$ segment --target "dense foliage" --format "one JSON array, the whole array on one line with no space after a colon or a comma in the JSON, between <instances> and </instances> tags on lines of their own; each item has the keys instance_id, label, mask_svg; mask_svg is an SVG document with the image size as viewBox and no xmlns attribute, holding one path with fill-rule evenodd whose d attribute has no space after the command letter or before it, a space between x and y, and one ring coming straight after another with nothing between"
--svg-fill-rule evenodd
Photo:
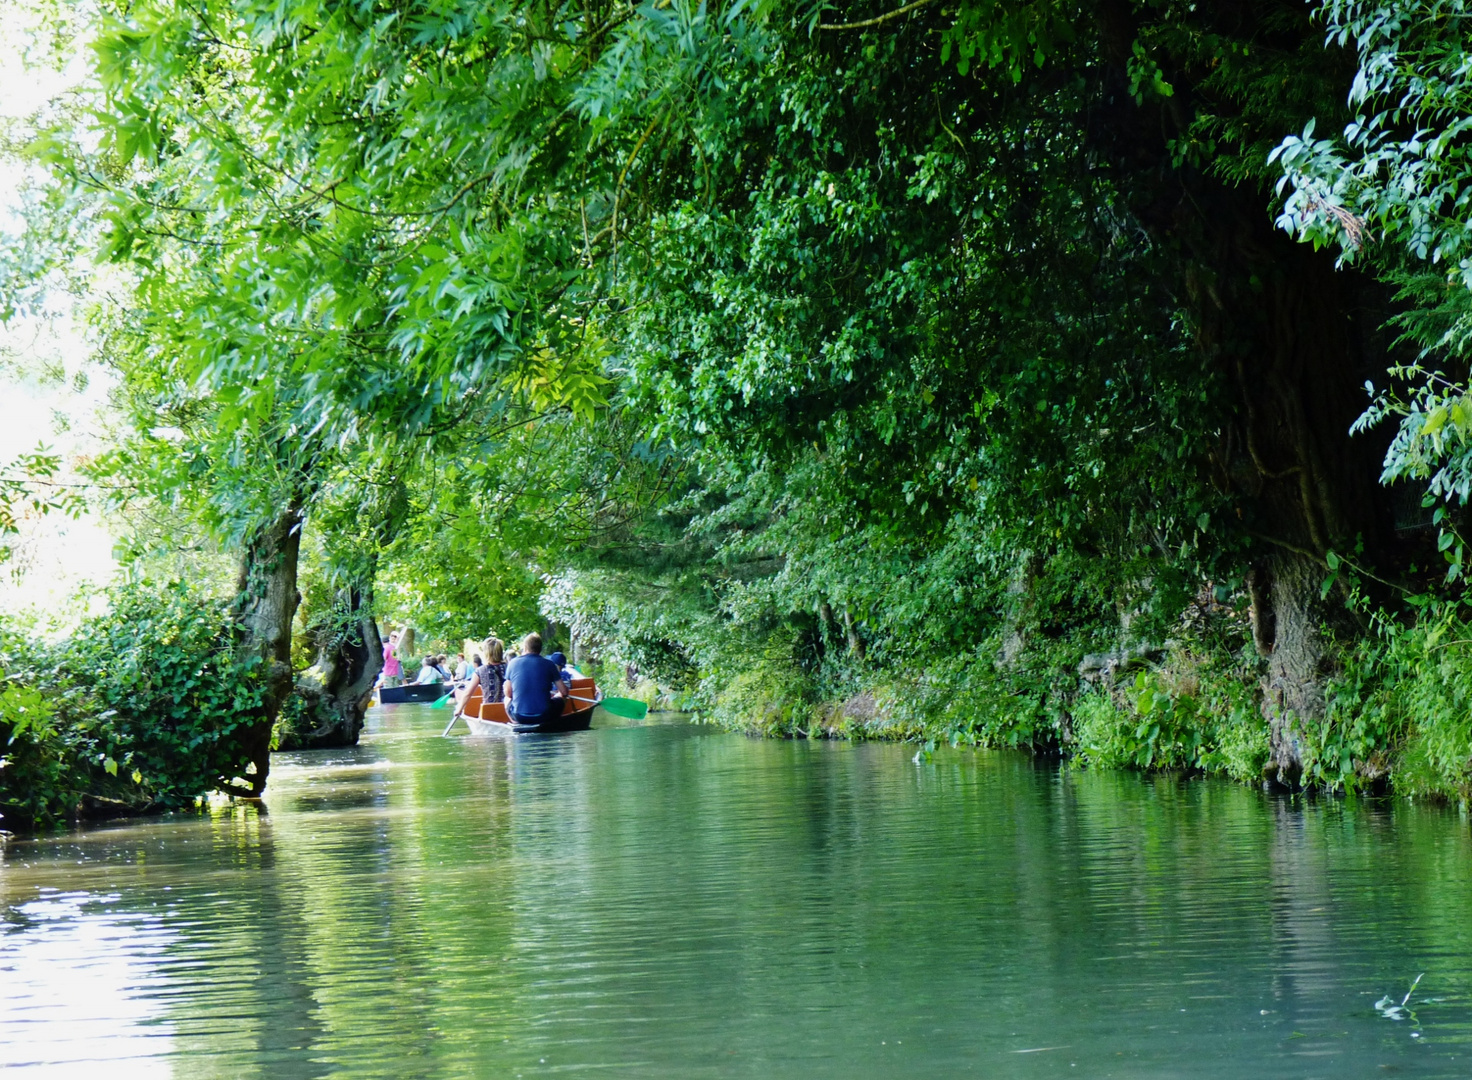
<instances>
[{"instance_id":1,"label":"dense foliage","mask_svg":"<svg viewBox=\"0 0 1472 1080\"><path fill-rule=\"evenodd\" d=\"M183 517L245 561L234 615L263 663L370 675L372 612L448 641L551 622L583 656L726 723L771 733L918 736L1069 752L1085 763L1208 770L1291 785L1366 786L1404 775L1406 790L1460 793L1463 734L1459 625L1472 405L1466 386L1465 67L1460 3L1240 2L871 4L565 5L554 0L106 1L97 27L92 138L59 127L41 141L58 249L86 242L126 271L128 288L96 305L101 355L119 379L120 444L94 471L119 483L118 513ZM136 529L138 550L168 549L170 533ZM297 652L278 648L297 616Z\"/></svg>"},{"instance_id":2,"label":"dense foliage","mask_svg":"<svg viewBox=\"0 0 1472 1080\"><path fill-rule=\"evenodd\" d=\"M236 657L224 605L175 584L166 586L131 585L110 594L108 610L56 644L37 642L12 631L6 634L0 658L5 678L0 695L0 766L0 820L7 826L97 814L186 806L213 790L236 788L252 768L243 739L260 707L260 682Z\"/></svg>"},{"instance_id":3,"label":"dense foliage","mask_svg":"<svg viewBox=\"0 0 1472 1080\"><path fill-rule=\"evenodd\" d=\"M1363 423L1396 417L1400 428L1385 461L1385 480L1412 480L1440 501L1464 506L1472 492L1472 411L1466 377L1472 315L1472 257L1468 187L1472 174L1466 137L1472 102L1465 75L1472 49L1465 27L1466 6L1459 2L1352 3L1334 0L1323 7L1331 39L1355 46L1361 63L1348 97L1356 115L1339 136L1316 137L1313 119L1274 151L1285 172L1279 186L1288 189L1279 224L1313 244L1337 246L1345 263L1370 262L1399 287L1405 308L1392 323L1417 352L1392 369L1390 380L1376 380L1378 395ZM1462 547L1459 542L1452 558L1451 581L1461 575Z\"/></svg>"}]
</instances>

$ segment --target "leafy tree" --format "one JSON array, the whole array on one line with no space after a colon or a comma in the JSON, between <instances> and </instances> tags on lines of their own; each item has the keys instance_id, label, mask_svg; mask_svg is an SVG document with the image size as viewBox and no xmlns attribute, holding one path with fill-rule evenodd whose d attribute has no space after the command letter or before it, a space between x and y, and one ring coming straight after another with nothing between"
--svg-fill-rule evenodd
<instances>
[{"instance_id":1,"label":"leafy tree","mask_svg":"<svg viewBox=\"0 0 1472 1080\"><path fill-rule=\"evenodd\" d=\"M342 460L388 458L407 471L447 425L503 424L506 409L523 402L535 413L567 409L585 418L602 403L601 348L581 312L597 296L578 280L591 261L588 206L524 199L526 190L554 191L570 165L569 147L608 141L595 104L578 124L564 121L577 79L603 46L568 39L562 52L547 49L544 20L488 5L464 18L378 17L362 6L318 5L283 15L274 5L215 5L191 9L162 3L108 7L98 39L101 151L57 139L52 165L103 202L104 251L134 272L121 365L139 384L198 408L208 426L202 443L178 456L243 551L239 623L269 665L271 714L287 694L297 551L306 515ZM620 193L610 171L611 147L580 160L604 163L593 221L608 220L617 249ZM360 577L344 602L356 613L373 585ZM155 463L136 457L123 466L148 471ZM246 472L264 466L268 475L241 482ZM357 657L351 686L367 671ZM360 633L351 649L372 652ZM492 102L486 84L508 90Z\"/></svg>"},{"instance_id":2,"label":"leafy tree","mask_svg":"<svg viewBox=\"0 0 1472 1080\"><path fill-rule=\"evenodd\" d=\"M759 67L726 77L728 108L710 111L681 176L702 176L695 157L714 163L714 192L661 189L670 206L653 224L647 283L632 317L631 379L659 411L662 432L730 462L736 486L763 474L794 488L774 509L805 551L818 535L852 533L852 551L938 562L936 611L970 611L957 559L940 557L948 532L992 578L977 591L1000 618L1006 554L1032 550L1062 570L1070 547L1105 575L1085 590L1131 619L1145 592L1166 623L1201 580L1246 583L1257 647L1266 657L1275 774L1292 783L1300 766L1293 718L1320 716L1333 647L1321 628L1345 617L1320 597L1329 561L1349 552L1393 575L1400 566L1388 498L1374 485L1381 445L1347 435L1363 404L1362 384L1388 364L1378 331L1388 297L1371 282L1336 270L1333 256L1295 247L1272 225L1269 149L1308 113L1331 116L1351 69L1298 4L1265 3L1037 6L1014 12L987 4L820 17L816 33L786 32L775 15ZM883 592L886 583L915 580L877 562L869 609L899 615L883 636L925 644L926 616ZM835 566L853 566L853 554L834 544ZM850 588L871 575L836 572ZM832 508L813 496L832 484Z\"/></svg>"},{"instance_id":3,"label":"leafy tree","mask_svg":"<svg viewBox=\"0 0 1472 1080\"><path fill-rule=\"evenodd\" d=\"M1391 496L1376 483L1384 436L1349 435L1371 381L1396 363L1380 327L1398 303L1407 327L1455 324L1456 313L1293 239L1274 224L1272 148L1312 117L1338 125L1355 58L1296 1L866 5L588 6L484 0L374 3L137 0L110 6L99 44L101 153L57 141L54 165L103 202L107 252L135 273L128 363L152 398L197 410L194 436L129 469L174 471L232 521L251 565L282 567L313 513L353 573L359 599L320 605L328 640L361 621L366 583L444 628L525 620L536 580L552 578L550 607L627 661L651 665L708 694L774 656L816 696L842 697L886 680L917 702L931 657L959 657L1018 706L1006 740L1044 745L1070 737L1061 691L1082 659L1158 646L1192 609L1243 601L1227 643L1262 673L1272 777L1294 784L1306 762L1301 734L1324 718L1337 644L1366 633L1334 584L1351 562L1369 581L1402 582L1418 555L1395 535ZM1447 399L1407 404L1436 453L1461 425ZM403 483L404 515L354 517L379 505L385 468ZM1336 163L1296 144L1280 156L1306 178ZM1318 188L1300 185L1285 212L1312 230ZM1376 25L1370 8L1331 5L1331 18ZM273 580L262 595L295 596L294 576Z\"/></svg>"},{"instance_id":4,"label":"leafy tree","mask_svg":"<svg viewBox=\"0 0 1472 1080\"><path fill-rule=\"evenodd\" d=\"M1288 189L1279 222L1285 230L1316 247L1337 248L1342 264L1369 264L1398 286L1406 308L1392 321L1414 353L1375 383L1376 398L1359 423L1367 429L1392 416L1400 422L1384 462L1384 480L1419 482L1433 500L1465 505L1472 490L1472 460L1467 452L1472 423L1466 378L1472 294L1472 252L1468 243L1467 187L1472 171L1466 137L1472 100L1464 79L1472 48L1464 29L1465 13L1460 3L1349 3L1331 0L1322 7L1330 39L1354 48L1359 64L1348 97L1355 114L1339 138L1315 136L1318 118L1310 118L1300 135L1287 137L1272 154L1284 170L1279 185ZM1455 533L1443 531L1449 582L1462 577L1464 547Z\"/></svg>"}]
</instances>

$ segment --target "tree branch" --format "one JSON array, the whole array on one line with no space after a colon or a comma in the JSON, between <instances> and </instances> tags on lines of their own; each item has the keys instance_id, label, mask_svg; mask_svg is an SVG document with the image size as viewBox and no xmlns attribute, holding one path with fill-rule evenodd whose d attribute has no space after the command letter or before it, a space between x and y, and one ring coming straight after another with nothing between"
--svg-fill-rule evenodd
<instances>
[{"instance_id":1,"label":"tree branch","mask_svg":"<svg viewBox=\"0 0 1472 1080\"><path fill-rule=\"evenodd\" d=\"M876 26L904 15L927 5L934 0L914 0L914 2L880 16L856 22L835 24L821 24L817 25L817 30L852 30Z\"/></svg>"}]
</instances>

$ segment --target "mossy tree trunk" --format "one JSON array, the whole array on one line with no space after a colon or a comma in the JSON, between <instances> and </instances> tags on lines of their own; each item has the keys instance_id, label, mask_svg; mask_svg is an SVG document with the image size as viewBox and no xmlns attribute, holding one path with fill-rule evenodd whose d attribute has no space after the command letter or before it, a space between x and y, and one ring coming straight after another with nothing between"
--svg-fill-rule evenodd
<instances>
[{"instance_id":1,"label":"mossy tree trunk","mask_svg":"<svg viewBox=\"0 0 1472 1080\"><path fill-rule=\"evenodd\" d=\"M407 490L391 459L380 463L386 476L379 474L344 498L329 499L315 507L313 519L322 541L335 594L329 610L311 613L306 631L315 650L315 673L296 679L295 696L277 728L278 749L301 749L351 746L357 743L374 686L383 666L384 645L375 616L373 599L380 554L392 541L411 513ZM413 628L405 628L396 654L406 666L417 660Z\"/></svg>"},{"instance_id":2,"label":"mossy tree trunk","mask_svg":"<svg viewBox=\"0 0 1472 1080\"><path fill-rule=\"evenodd\" d=\"M259 662L266 691L259 716L254 719L249 740L253 772L249 795L259 795L267 783L273 726L282 706L292 691L293 675L290 658L292 622L300 600L297 584L302 525L305 517L300 497L294 499L275 517L256 529L247 541L241 562L236 605L240 653Z\"/></svg>"},{"instance_id":3,"label":"mossy tree trunk","mask_svg":"<svg viewBox=\"0 0 1472 1080\"><path fill-rule=\"evenodd\" d=\"M1239 231L1234 240L1237 287L1198 297L1201 338L1217 363L1229 369L1238 404L1234 421L1224 426L1215 459L1222 486L1234 496L1241 522L1259 549L1248 581L1254 644L1266 661L1263 707L1272 737L1266 780L1288 787L1298 786L1303 764L1297 728L1324 716L1326 683L1336 670L1333 635L1352 635L1359 630L1338 593L1323 594L1331 554L1360 559L1394 573L1396 561L1391 503L1377 479L1385 444L1379 439L1349 437L1348 431L1366 402L1362 384L1386 363L1371 345L1377 317L1367 302L1368 285L1354 275L1335 271L1331 257L1290 243L1264 220L1259 237ZM1245 207L1239 219L1245 226L1250 219Z\"/></svg>"},{"instance_id":4,"label":"mossy tree trunk","mask_svg":"<svg viewBox=\"0 0 1472 1080\"><path fill-rule=\"evenodd\" d=\"M299 702L290 723L278 726L278 748L285 750L352 746L357 743L374 685L383 666L383 645L373 612L371 587L354 583L339 589L332 614L313 628L317 655L315 676L298 677L295 687Z\"/></svg>"}]
</instances>

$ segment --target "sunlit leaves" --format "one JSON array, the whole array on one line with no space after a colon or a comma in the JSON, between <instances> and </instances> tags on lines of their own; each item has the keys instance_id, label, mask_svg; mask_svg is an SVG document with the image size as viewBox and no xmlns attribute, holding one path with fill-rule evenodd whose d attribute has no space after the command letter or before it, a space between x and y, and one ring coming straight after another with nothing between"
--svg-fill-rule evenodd
<instances>
[{"instance_id":1,"label":"sunlit leaves","mask_svg":"<svg viewBox=\"0 0 1472 1080\"><path fill-rule=\"evenodd\" d=\"M1290 186L1279 224L1317 244L1336 243L1349 259L1366 243L1389 243L1436 265L1472 288L1472 235L1465 226L1472 211L1472 158L1465 135L1472 126L1472 100L1466 75L1472 68L1472 44L1465 35L1466 7L1462 0L1330 0L1322 5L1331 41L1356 48L1360 63L1348 96L1356 115L1339 138L1315 138L1312 120L1299 136L1287 137L1274 153L1284 168L1281 187Z\"/></svg>"},{"instance_id":2,"label":"sunlit leaves","mask_svg":"<svg viewBox=\"0 0 1472 1080\"><path fill-rule=\"evenodd\" d=\"M226 607L182 585L131 585L110 592L111 611L88 620L75 635L56 643L5 635L0 638L0 661L7 677L0 691L0 753L11 761L0 773L0 812L40 822L72 816L83 797L105 797L116 805L135 809L183 806L242 775L251 761L245 740L262 692L250 666L235 657Z\"/></svg>"},{"instance_id":3,"label":"sunlit leaves","mask_svg":"<svg viewBox=\"0 0 1472 1080\"><path fill-rule=\"evenodd\" d=\"M1052 0L1035 0L1031 3L1005 4L974 0L958 7L953 25L943 33L940 57L942 64L951 61L953 54L958 72L965 76L973 67L1000 68L1006 71L1013 82L1020 82L1028 68L1042 68L1062 46L1073 41L1075 12L1069 5Z\"/></svg>"},{"instance_id":4,"label":"sunlit leaves","mask_svg":"<svg viewBox=\"0 0 1472 1080\"><path fill-rule=\"evenodd\" d=\"M59 456L40 444L34 451L21 454L0 466L0 540L17 534L22 519L57 512L79 515L83 506L83 497L78 485L64 482L59 478L62 462ZM0 562L10 555L9 547L0 542Z\"/></svg>"}]
</instances>

